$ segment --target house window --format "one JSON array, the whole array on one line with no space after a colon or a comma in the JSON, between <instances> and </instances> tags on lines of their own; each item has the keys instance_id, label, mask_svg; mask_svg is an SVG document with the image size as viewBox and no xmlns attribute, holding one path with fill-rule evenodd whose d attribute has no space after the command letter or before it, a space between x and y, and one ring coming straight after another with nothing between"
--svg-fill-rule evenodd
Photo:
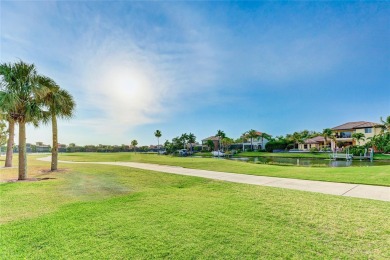
<instances>
[{"instance_id":1,"label":"house window","mask_svg":"<svg viewBox=\"0 0 390 260\"><path fill-rule=\"evenodd\" d=\"M351 138L352 135L351 132L341 132L340 135L341 138Z\"/></svg>"},{"instance_id":2,"label":"house window","mask_svg":"<svg viewBox=\"0 0 390 260\"><path fill-rule=\"evenodd\" d=\"M307 145L305 143L304 148L305 149L307 149Z\"/></svg>"},{"instance_id":3,"label":"house window","mask_svg":"<svg viewBox=\"0 0 390 260\"><path fill-rule=\"evenodd\" d=\"M365 133L372 133L372 128L365 128Z\"/></svg>"}]
</instances>

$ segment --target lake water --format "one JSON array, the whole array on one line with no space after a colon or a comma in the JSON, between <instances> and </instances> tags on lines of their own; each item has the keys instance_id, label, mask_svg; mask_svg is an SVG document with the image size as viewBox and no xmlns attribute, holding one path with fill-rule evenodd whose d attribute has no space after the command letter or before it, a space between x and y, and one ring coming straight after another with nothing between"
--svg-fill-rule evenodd
<instances>
[{"instance_id":1,"label":"lake water","mask_svg":"<svg viewBox=\"0 0 390 260\"><path fill-rule=\"evenodd\" d=\"M305 158L296 158L274 157L243 157L239 158L229 158L229 160L233 160L244 161L253 163L264 164L280 165L291 166L316 167L348 167L352 166L361 167L375 166L384 165L390 165L390 160L369 162L369 160L355 160L351 161L341 160L317 159Z\"/></svg>"}]
</instances>

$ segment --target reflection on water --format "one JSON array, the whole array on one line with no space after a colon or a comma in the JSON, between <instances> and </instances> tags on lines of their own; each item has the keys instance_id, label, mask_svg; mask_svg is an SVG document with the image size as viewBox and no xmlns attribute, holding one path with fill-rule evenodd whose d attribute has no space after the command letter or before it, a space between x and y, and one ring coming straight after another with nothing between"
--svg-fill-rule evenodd
<instances>
[{"instance_id":1,"label":"reflection on water","mask_svg":"<svg viewBox=\"0 0 390 260\"><path fill-rule=\"evenodd\" d=\"M368 160L355 160L351 161L341 160L317 159L307 158L296 158L274 157L243 157L239 158L228 158L231 160L235 160L244 161L261 164L267 164L280 165L293 166L316 167L346 167L353 166L362 167L384 165L390 165L390 161L377 161L371 162Z\"/></svg>"}]
</instances>

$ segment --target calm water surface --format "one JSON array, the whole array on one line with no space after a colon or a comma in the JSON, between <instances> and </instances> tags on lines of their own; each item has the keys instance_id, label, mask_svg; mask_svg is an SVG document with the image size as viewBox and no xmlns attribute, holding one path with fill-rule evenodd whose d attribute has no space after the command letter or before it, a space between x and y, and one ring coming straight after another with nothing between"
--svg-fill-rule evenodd
<instances>
[{"instance_id":1,"label":"calm water surface","mask_svg":"<svg viewBox=\"0 0 390 260\"><path fill-rule=\"evenodd\" d=\"M278 165L293 166L316 167L347 167L351 166L362 167L373 166L386 165L390 165L390 160L382 161L377 161L371 162L368 160L355 160L351 161L341 160L317 159L307 158L296 158L274 157L242 157L238 158L229 158L229 160L233 160L244 161L261 164L269 164Z\"/></svg>"}]
</instances>

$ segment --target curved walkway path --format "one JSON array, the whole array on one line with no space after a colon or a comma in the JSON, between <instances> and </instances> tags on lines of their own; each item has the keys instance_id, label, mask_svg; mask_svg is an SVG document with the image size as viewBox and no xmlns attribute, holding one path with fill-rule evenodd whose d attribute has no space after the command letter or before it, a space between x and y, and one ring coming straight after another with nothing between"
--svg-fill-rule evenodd
<instances>
[{"instance_id":1,"label":"curved walkway path","mask_svg":"<svg viewBox=\"0 0 390 260\"><path fill-rule=\"evenodd\" d=\"M390 201L390 187L369 185L355 184L342 183L318 181L295 179L272 177L251 175L194 169L185 168L177 166L162 165L145 163L127 162L84 162L58 161L62 163L91 164L98 164L122 166L173 174L192 176L238 183L284 188L296 190L315 192L326 194L370 199L386 201ZM37 160L50 161L50 157L43 158Z\"/></svg>"}]
</instances>

